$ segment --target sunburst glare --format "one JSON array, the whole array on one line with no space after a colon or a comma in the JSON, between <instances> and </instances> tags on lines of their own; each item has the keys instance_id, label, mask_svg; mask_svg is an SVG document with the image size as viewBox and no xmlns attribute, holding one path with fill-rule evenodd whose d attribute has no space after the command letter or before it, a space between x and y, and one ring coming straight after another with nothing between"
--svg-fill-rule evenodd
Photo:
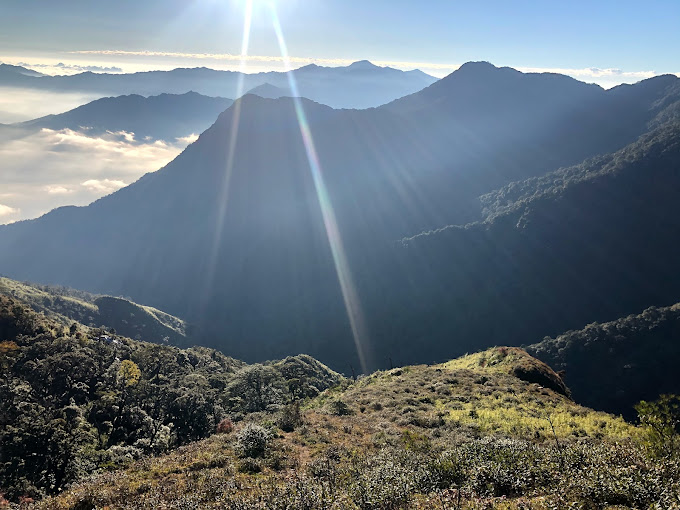
<instances>
[{"instance_id":1,"label":"sunburst glare","mask_svg":"<svg viewBox=\"0 0 680 510\"><path fill-rule=\"evenodd\" d=\"M204 296L208 296L212 288L216 266L219 256L219 252L229 196L229 187L234 164L234 156L237 142L241 112L241 101L237 100L233 105L232 120L227 151L227 158L226 165L219 191L218 212L215 222L216 226L213 238L213 246L209 256L204 287ZM236 98L240 98L244 91L244 74L247 69L247 59L252 22L253 0L246 0L241 48Z\"/></svg>"},{"instance_id":2,"label":"sunburst glare","mask_svg":"<svg viewBox=\"0 0 680 510\"><path fill-rule=\"evenodd\" d=\"M330 198L324 181L322 168L317 154L309 124L302 103L294 74L291 69L288 51L275 4L270 4L273 24L282 57L286 66L290 89L292 93L296 114L316 192L321 210L325 227L344 301L362 371L367 372L366 350L367 346L367 331L359 298L351 273Z\"/></svg>"}]
</instances>

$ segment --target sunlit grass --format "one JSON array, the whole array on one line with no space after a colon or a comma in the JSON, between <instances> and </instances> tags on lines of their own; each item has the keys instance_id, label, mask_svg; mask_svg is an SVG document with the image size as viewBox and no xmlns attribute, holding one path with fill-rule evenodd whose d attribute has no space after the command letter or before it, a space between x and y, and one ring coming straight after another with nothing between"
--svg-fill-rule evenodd
<instances>
[{"instance_id":1,"label":"sunlit grass","mask_svg":"<svg viewBox=\"0 0 680 510\"><path fill-rule=\"evenodd\" d=\"M621 418L580 408L565 403L548 409L543 406L526 402L521 404L507 405L496 399L491 397L479 399L473 402L458 405L455 410L440 402L440 406L447 411L447 419L458 425L470 426L484 433L498 433L514 437L532 437L536 439L551 439L553 435L552 426L558 438L589 438L629 439L639 437L639 430Z\"/></svg>"}]
</instances>

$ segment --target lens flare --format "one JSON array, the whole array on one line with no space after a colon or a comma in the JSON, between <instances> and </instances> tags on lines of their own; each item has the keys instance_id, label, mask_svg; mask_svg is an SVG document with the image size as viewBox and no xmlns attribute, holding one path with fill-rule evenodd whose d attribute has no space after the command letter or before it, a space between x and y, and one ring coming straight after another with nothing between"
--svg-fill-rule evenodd
<instances>
[{"instance_id":1,"label":"lens flare","mask_svg":"<svg viewBox=\"0 0 680 510\"><path fill-rule=\"evenodd\" d=\"M244 91L244 76L247 69L247 59L252 22L253 0L247 0L245 7L244 25L242 39L237 87L236 100L233 106L231 127L227 152L227 159L224 173L219 187L218 208L215 231L213 238L213 246L209 256L204 287L204 295L207 300L211 291L221 244L222 235L229 196L229 189L234 163L234 158L238 135L241 112L241 97Z\"/></svg>"},{"instance_id":2,"label":"lens flare","mask_svg":"<svg viewBox=\"0 0 680 510\"><path fill-rule=\"evenodd\" d=\"M356 349L363 373L367 371L366 349L367 345L367 331L355 285L350 270L335 216L323 176L322 168L316 150L312 135L302 103L294 74L291 70L289 55L275 5L271 3L271 8L273 23L281 53L286 67L289 84L293 97L295 110L321 211L338 278Z\"/></svg>"}]
</instances>

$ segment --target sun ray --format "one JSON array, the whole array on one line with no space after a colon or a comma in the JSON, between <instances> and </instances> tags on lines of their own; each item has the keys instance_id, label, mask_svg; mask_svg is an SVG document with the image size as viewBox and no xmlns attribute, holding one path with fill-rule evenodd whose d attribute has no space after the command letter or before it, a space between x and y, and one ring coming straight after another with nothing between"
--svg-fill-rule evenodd
<instances>
[{"instance_id":1,"label":"sun ray","mask_svg":"<svg viewBox=\"0 0 680 510\"><path fill-rule=\"evenodd\" d=\"M357 353L363 373L367 373L367 331L359 298L352 276L330 198L324 181L322 169L298 89L296 80L291 68L289 55L275 4L271 3L272 20L277 39L287 72L288 79L294 102L295 110L321 211L339 282Z\"/></svg>"},{"instance_id":2,"label":"sun ray","mask_svg":"<svg viewBox=\"0 0 680 510\"><path fill-rule=\"evenodd\" d=\"M237 91L233 107L231 127L227 149L227 157L225 169L219 189L218 208L213 239L213 244L208 260L204 290L205 300L210 295L222 241L222 235L229 197L229 188L234 165L235 148L237 144L242 103L240 99L244 91L244 75L247 70L247 60L252 22L253 0L246 0L238 79L237 84Z\"/></svg>"}]
</instances>

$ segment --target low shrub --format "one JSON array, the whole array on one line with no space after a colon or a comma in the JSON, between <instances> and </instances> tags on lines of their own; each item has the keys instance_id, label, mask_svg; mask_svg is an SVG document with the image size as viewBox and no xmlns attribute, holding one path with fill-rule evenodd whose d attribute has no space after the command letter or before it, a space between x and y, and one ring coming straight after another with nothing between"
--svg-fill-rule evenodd
<instances>
[{"instance_id":1,"label":"low shrub","mask_svg":"<svg viewBox=\"0 0 680 510\"><path fill-rule=\"evenodd\" d=\"M329 405L331 413L337 416L344 416L352 414L351 410L345 402L339 399L331 401Z\"/></svg>"},{"instance_id":2,"label":"low shrub","mask_svg":"<svg viewBox=\"0 0 680 510\"><path fill-rule=\"evenodd\" d=\"M263 457L271 440L271 435L269 431L260 425L252 424L248 424L237 433L236 449L240 456L254 458Z\"/></svg>"},{"instance_id":3,"label":"low shrub","mask_svg":"<svg viewBox=\"0 0 680 510\"><path fill-rule=\"evenodd\" d=\"M301 412L299 402L294 402L284 407L277 419L276 424L283 432L291 432L303 424L303 421Z\"/></svg>"},{"instance_id":4,"label":"low shrub","mask_svg":"<svg viewBox=\"0 0 680 510\"><path fill-rule=\"evenodd\" d=\"M220 434L229 434L233 432L234 426L232 420L229 418L223 418L218 424L217 429L217 433Z\"/></svg>"}]
</instances>

